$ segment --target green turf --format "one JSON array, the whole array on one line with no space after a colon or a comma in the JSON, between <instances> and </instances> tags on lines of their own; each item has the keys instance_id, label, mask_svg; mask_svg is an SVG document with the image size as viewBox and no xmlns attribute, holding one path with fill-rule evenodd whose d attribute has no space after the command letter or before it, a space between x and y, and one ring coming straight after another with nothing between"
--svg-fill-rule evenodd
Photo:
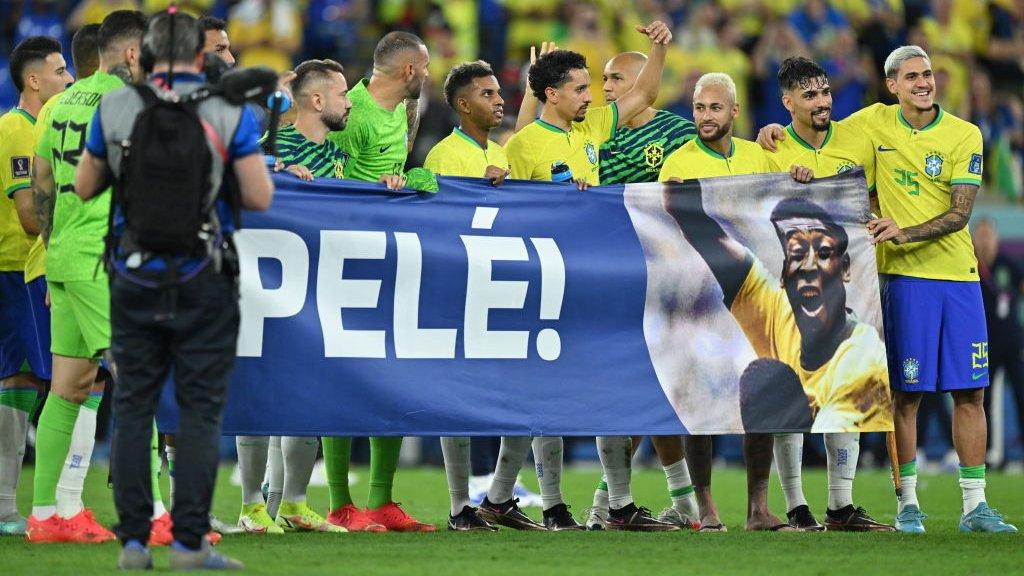
<instances>
[{"instance_id":1,"label":"green turf","mask_svg":"<svg viewBox=\"0 0 1024 576\"><path fill-rule=\"evenodd\" d=\"M954 475L922 476L918 489L928 516L926 535L817 533L813 534L743 533L744 475L737 469L715 470L715 495L729 534L668 533L664 534L588 533L523 533L506 530L493 534L462 534L443 531L448 509L445 478L438 468L400 469L395 493L406 509L419 519L439 524L437 534L326 534L225 537L220 549L246 562L250 574L464 574L486 576L497 574L594 574L638 572L642 574L733 574L737 573L828 574L1015 574L1024 566L1024 537L1017 535L962 535L956 532L960 503L959 487ZM117 545L29 545L19 538L0 538L0 574L106 574L116 565ZM855 496L876 518L891 522L895 511L889 477L882 471L862 471L856 481ZM988 499L1019 526L1024 525L1024 477L989 474ZM642 470L634 474L634 493L639 503L658 510L668 502L661 470ZM105 484L106 469L91 469L85 496L100 521L110 526L115 519L111 495ZM566 470L564 481L565 496L577 514L589 505L597 475L595 471ZM228 484L228 468L220 474L214 510L223 520L238 518L239 489ZM824 514L826 486L823 470L808 470L804 478L806 494L819 518ZM26 470L19 485L19 501L26 513L31 493L31 470ZM326 488L312 488L310 502L321 511L327 506ZM777 483L772 483L771 506L779 514L784 506ZM166 550L155 552L156 569L167 570ZM366 498L365 480L353 489L357 502ZM365 468L354 471L365 479ZM537 519L538 509L527 509Z\"/></svg>"}]
</instances>

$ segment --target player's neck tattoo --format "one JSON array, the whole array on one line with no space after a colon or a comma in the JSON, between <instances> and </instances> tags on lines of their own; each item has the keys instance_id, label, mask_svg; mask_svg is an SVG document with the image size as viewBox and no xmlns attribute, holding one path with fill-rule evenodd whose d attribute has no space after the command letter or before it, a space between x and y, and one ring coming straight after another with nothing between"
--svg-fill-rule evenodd
<instances>
[{"instance_id":1,"label":"player's neck tattoo","mask_svg":"<svg viewBox=\"0 0 1024 576\"><path fill-rule=\"evenodd\" d=\"M109 74L116 76L122 80L126 84L131 84L134 80L132 76L131 70L128 64L124 62L122 62L111 67L108 71Z\"/></svg>"}]
</instances>

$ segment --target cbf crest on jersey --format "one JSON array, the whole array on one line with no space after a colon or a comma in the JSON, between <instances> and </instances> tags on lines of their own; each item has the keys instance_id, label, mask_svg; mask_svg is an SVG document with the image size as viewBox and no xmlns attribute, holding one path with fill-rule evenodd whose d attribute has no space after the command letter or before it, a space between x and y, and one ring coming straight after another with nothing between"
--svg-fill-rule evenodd
<instances>
[{"instance_id":1,"label":"cbf crest on jersey","mask_svg":"<svg viewBox=\"0 0 1024 576\"><path fill-rule=\"evenodd\" d=\"M840 163L836 170L836 174L841 174L853 169L856 165L851 162L845 161Z\"/></svg>"},{"instance_id":2,"label":"cbf crest on jersey","mask_svg":"<svg viewBox=\"0 0 1024 576\"><path fill-rule=\"evenodd\" d=\"M933 179L937 178L941 174L944 161L943 155L938 152L929 152L925 157L924 162L925 166L924 171L926 175Z\"/></svg>"},{"instance_id":3,"label":"cbf crest on jersey","mask_svg":"<svg viewBox=\"0 0 1024 576\"><path fill-rule=\"evenodd\" d=\"M920 368L920 363L916 358L911 357L904 359L903 366L903 370L904 380L906 384L915 384L919 382Z\"/></svg>"},{"instance_id":4,"label":"cbf crest on jersey","mask_svg":"<svg viewBox=\"0 0 1024 576\"><path fill-rule=\"evenodd\" d=\"M663 162L664 156L664 145L660 142L654 142L647 145L644 149L644 159L649 171L656 172L659 170Z\"/></svg>"},{"instance_id":5,"label":"cbf crest on jersey","mask_svg":"<svg viewBox=\"0 0 1024 576\"><path fill-rule=\"evenodd\" d=\"M597 164L598 160L597 152L595 147L592 142L588 142L585 146L585 151L588 158L591 164Z\"/></svg>"}]
</instances>

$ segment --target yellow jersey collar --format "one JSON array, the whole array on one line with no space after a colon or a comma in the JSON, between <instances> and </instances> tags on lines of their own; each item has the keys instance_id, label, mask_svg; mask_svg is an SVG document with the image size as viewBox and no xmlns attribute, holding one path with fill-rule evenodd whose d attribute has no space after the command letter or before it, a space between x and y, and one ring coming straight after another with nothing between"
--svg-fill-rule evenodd
<instances>
[{"instance_id":1,"label":"yellow jersey collar","mask_svg":"<svg viewBox=\"0 0 1024 576\"><path fill-rule=\"evenodd\" d=\"M730 137L730 148L728 156L724 156L709 147L698 137L694 139L697 146L706 153L715 158L723 160L729 160L734 155L735 149L735 143L732 137Z\"/></svg>"},{"instance_id":2,"label":"yellow jersey collar","mask_svg":"<svg viewBox=\"0 0 1024 576\"><path fill-rule=\"evenodd\" d=\"M809 143L804 140L793 128L792 123L786 126L787 133L801 146L809 150L815 151L816 149ZM821 146L822 150L828 144L833 134L833 122L830 121L826 135Z\"/></svg>"},{"instance_id":3,"label":"yellow jersey collar","mask_svg":"<svg viewBox=\"0 0 1024 576\"><path fill-rule=\"evenodd\" d=\"M471 144L476 148L480 150L486 151L486 149L480 146L480 144L473 138L466 133L458 126L453 129L453 134L454 134L462 138Z\"/></svg>"},{"instance_id":4,"label":"yellow jersey collar","mask_svg":"<svg viewBox=\"0 0 1024 576\"><path fill-rule=\"evenodd\" d=\"M908 129L913 131L914 130L921 132L928 130L936 126L940 122L944 115L944 111L939 104L933 104L933 108L937 111L935 118L925 126L919 129L913 127L905 118L902 112L902 108L898 106L897 116L900 123Z\"/></svg>"}]
</instances>

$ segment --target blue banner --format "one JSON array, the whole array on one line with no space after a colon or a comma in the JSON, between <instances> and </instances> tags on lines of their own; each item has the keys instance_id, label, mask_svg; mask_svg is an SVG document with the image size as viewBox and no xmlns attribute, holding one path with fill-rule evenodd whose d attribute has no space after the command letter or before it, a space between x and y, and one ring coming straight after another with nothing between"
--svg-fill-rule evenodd
<instances>
[{"instance_id":1,"label":"blue banner","mask_svg":"<svg viewBox=\"0 0 1024 576\"><path fill-rule=\"evenodd\" d=\"M721 378L733 380L706 407L723 412L693 428L687 414L704 411L700 406L680 407L680 398L700 398L682 393L666 370L681 370L681 375L702 373L698 367L667 367L655 327L674 323L662 296L651 292L663 276L645 219L671 222L661 199L680 191L659 184L598 187L581 193L570 185L510 180L496 188L479 179L441 178L438 194L395 194L376 184L334 180L303 182L288 175L276 175L273 207L265 213L246 213L237 240L241 261L241 324L237 360L224 423L225 434L286 435L602 435L742 432L737 370L722 370ZM862 176L808 189L845 192L854 204L864 192ZM784 190L785 176L763 175L764 190ZM728 311L694 309L687 313L716 318L728 317ZM810 394L795 401L801 410L817 410ZM670 227L663 240L680 243L685 235ZM712 350L704 368L720 365ZM737 191L751 186L741 177L735 184ZM674 267L701 265L678 259ZM702 334L692 333L692 343L701 343ZM756 358L731 359L729 366ZM870 304L877 311L877 290Z\"/></svg>"}]
</instances>

